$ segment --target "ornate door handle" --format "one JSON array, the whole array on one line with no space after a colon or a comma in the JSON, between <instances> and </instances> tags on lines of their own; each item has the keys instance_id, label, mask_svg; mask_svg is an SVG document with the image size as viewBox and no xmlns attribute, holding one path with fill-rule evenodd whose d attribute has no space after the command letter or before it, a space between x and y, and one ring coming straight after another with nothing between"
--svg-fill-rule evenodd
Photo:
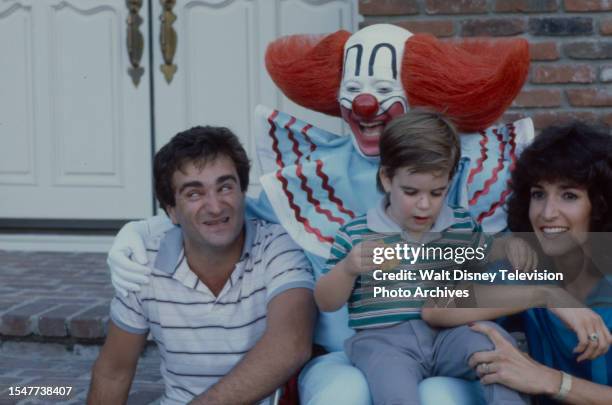
<instances>
[{"instance_id":1,"label":"ornate door handle","mask_svg":"<svg viewBox=\"0 0 612 405\"><path fill-rule=\"evenodd\" d=\"M140 31L140 26L143 21L139 14L142 4L142 0L126 0L126 4L129 10L129 14L127 18L127 46L128 54L131 66L128 70L128 73L132 79L133 83L137 87L144 72L144 68L139 65L143 55L144 39L142 34Z\"/></svg>"},{"instance_id":2,"label":"ornate door handle","mask_svg":"<svg viewBox=\"0 0 612 405\"><path fill-rule=\"evenodd\" d=\"M161 25L160 30L160 46L164 62L165 63L159 66L168 84L172 81L173 77L177 70L177 66L172 63L175 55L177 43L177 35L175 30L172 25L176 21L177 17L172 11L173 8L176 2L175 0L160 0L163 10L160 16Z\"/></svg>"}]
</instances>

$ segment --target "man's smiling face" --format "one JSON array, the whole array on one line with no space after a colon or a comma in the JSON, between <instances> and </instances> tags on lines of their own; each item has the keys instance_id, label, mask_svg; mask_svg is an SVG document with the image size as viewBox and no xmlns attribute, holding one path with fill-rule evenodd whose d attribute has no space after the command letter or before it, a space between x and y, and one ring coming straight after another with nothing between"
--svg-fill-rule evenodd
<instances>
[{"instance_id":1,"label":"man's smiling face","mask_svg":"<svg viewBox=\"0 0 612 405\"><path fill-rule=\"evenodd\" d=\"M215 251L229 249L240 243L244 224L245 194L241 189L235 165L231 159L220 154L215 158L202 164L191 161L186 163L177 171L173 175L172 181L176 204L168 208L168 212L173 222L181 226L183 232L186 245L205 251Z\"/></svg>"}]
</instances>

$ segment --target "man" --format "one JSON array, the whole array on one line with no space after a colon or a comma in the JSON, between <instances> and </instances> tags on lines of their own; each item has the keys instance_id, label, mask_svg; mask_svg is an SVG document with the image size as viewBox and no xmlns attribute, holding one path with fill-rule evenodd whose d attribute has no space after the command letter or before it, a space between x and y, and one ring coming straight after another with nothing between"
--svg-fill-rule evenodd
<instances>
[{"instance_id":1,"label":"man","mask_svg":"<svg viewBox=\"0 0 612 405\"><path fill-rule=\"evenodd\" d=\"M227 128L197 127L178 134L156 154L154 164L155 192L161 205L176 226L162 235L145 241L149 258L150 282L137 292L115 297L111 304L111 318L107 338L93 369L88 404L122 403L126 401L139 356L149 332L158 345L162 359L161 370L166 388L161 404L216 404L253 403L267 396L286 381L309 358L315 313L311 292L313 285L312 270L303 253L280 226L257 220L245 220L245 194L249 179L249 161L237 138Z\"/></svg>"}]
</instances>

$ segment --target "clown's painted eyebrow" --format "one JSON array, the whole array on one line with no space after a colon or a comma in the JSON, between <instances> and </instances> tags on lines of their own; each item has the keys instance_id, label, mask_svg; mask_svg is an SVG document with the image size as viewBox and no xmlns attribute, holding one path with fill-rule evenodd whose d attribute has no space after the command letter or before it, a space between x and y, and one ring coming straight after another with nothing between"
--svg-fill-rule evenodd
<instances>
[{"instance_id":1,"label":"clown's painted eyebrow","mask_svg":"<svg viewBox=\"0 0 612 405\"><path fill-rule=\"evenodd\" d=\"M362 55L363 51L363 46L360 44L356 44L352 46L348 48L347 47L344 63L345 70L347 65L347 60L349 56L349 53L354 47L357 51L357 55L355 61L355 72L354 76L359 76L360 72L360 68ZM344 75L345 71L344 73L343 71L343 77Z\"/></svg>"},{"instance_id":2,"label":"clown's painted eyebrow","mask_svg":"<svg viewBox=\"0 0 612 405\"><path fill-rule=\"evenodd\" d=\"M369 68L368 72L369 76L373 76L373 69L377 53L380 49L384 47L389 49L391 53L392 63L391 68L392 66L393 79L397 79L396 53L394 46L388 43L380 43L375 46L372 51L369 61Z\"/></svg>"}]
</instances>

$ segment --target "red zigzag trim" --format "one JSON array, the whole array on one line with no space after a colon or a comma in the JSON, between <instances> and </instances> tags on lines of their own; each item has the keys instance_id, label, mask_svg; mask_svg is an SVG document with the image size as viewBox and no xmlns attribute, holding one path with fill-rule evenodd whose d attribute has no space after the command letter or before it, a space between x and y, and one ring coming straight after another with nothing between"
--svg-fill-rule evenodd
<instances>
[{"instance_id":1,"label":"red zigzag trim","mask_svg":"<svg viewBox=\"0 0 612 405\"><path fill-rule=\"evenodd\" d=\"M296 122L296 118L294 117L290 117L290 119L284 126L284 127L288 132L288 137L292 143L293 144L292 149L292 150L297 157L294 163L294 164L298 164L300 159L303 155L301 151L299 149L299 144L294 135L293 132L290 127Z\"/></svg>"},{"instance_id":2,"label":"red zigzag trim","mask_svg":"<svg viewBox=\"0 0 612 405\"><path fill-rule=\"evenodd\" d=\"M280 151L278 147L279 142L275 135L276 127L273 121L278 115L278 111L274 110L272 114L268 118L268 122L270 126L269 134L273 141L272 147L277 156L276 161L279 168L276 173L276 178L281 182L283 191L287 197L290 207L293 211L297 221L303 224L304 228L310 233L315 235L320 242L333 243L333 238L327 237L322 235L319 229L317 229L311 226L309 221L301 215L301 208L294 203L294 195L288 189L288 180L282 175L282 171L284 165Z\"/></svg>"},{"instance_id":3,"label":"red zigzag trim","mask_svg":"<svg viewBox=\"0 0 612 405\"><path fill-rule=\"evenodd\" d=\"M483 169L484 160L486 160L488 156L487 153L487 148L488 138L484 132L480 132L482 138L479 143L481 147L481 156L477 162L477 166L470 173L468 177L467 184L471 184L476 174L480 173Z\"/></svg>"},{"instance_id":4,"label":"red zigzag trim","mask_svg":"<svg viewBox=\"0 0 612 405\"><path fill-rule=\"evenodd\" d=\"M312 127L312 125L308 124L302 128L301 133L305 139L310 145L310 151L311 153L315 151L316 150L316 146L311 140L308 134L307 133Z\"/></svg>"},{"instance_id":5,"label":"red zigzag trim","mask_svg":"<svg viewBox=\"0 0 612 405\"><path fill-rule=\"evenodd\" d=\"M499 200L491 205L490 209L486 212L480 214L477 219L478 222L482 222L483 219L492 215L497 209L499 207L504 205L506 199L511 192L509 187L510 179L507 182L507 187L501 195ZM510 123L507 126L510 132L510 138L509 143L511 148L509 153L512 162L509 169L511 173L514 169L516 164L516 144L515 140L516 134L514 125Z\"/></svg>"},{"instance_id":6,"label":"red zigzag trim","mask_svg":"<svg viewBox=\"0 0 612 405\"><path fill-rule=\"evenodd\" d=\"M344 207L343 203L340 199L335 196L335 192L333 188L329 184L329 178L323 171L323 162L317 158L316 163L316 173L322 180L322 188L328 192L328 196L330 201L334 202L339 210L350 217L351 219L355 217L355 213L351 210Z\"/></svg>"},{"instance_id":7,"label":"red zigzag trim","mask_svg":"<svg viewBox=\"0 0 612 405\"><path fill-rule=\"evenodd\" d=\"M500 143L499 147L500 151L500 157L498 160L498 165L493 169L491 177L485 181L483 188L474 193L474 195L469 201L469 205L471 206L475 205L477 201L481 196L486 194L490 191L490 187L498 180L498 174L503 168L503 155L505 144L502 137L501 137L496 129L494 129L494 133Z\"/></svg>"},{"instance_id":8,"label":"red zigzag trim","mask_svg":"<svg viewBox=\"0 0 612 405\"><path fill-rule=\"evenodd\" d=\"M302 169L302 165L298 163L303 155L299 149L299 144L295 137L291 127L297 120L292 116L288 123L284 127L288 132L288 137L293 144L292 149L295 154L296 154L297 158L295 162L296 168L296 174L300 180L300 188L306 193L307 201L313 205L316 212L326 216L328 220L343 225L344 221L340 218L334 216L330 210L321 207L321 202L313 197L313 190L307 184L307 179L304 175Z\"/></svg>"},{"instance_id":9,"label":"red zigzag trim","mask_svg":"<svg viewBox=\"0 0 612 405\"><path fill-rule=\"evenodd\" d=\"M322 181L322 188L328 193L328 197L331 202L335 203L338 210L348 216L352 219L356 216L353 211L344 207L343 201L336 196L334 188L329 185L329 177L323 171L323 162L320 160L316 160L316 173ZM301 187L307 194L308 201L314 204L316 212L325 215L330 221L338 223L342 225L345 223L344 219L334 216L330 210L320 207L320 201L312 197L312 189L307 186L307 179L301 175L301 167L298 176L301 181ZM298 148L299 144L296 140L294 135L290 128L295 122L293 118L285 127L289 132L289 138L293 143L292 149L297 156L296 163L297 165L303 155ZM313 126L308 123L301 131L301 133L310 145L310 152L315 151L316 145L310 139L307 133ZM296 172L297 175L297 167Z\"/></svg>"}]
</instances>

